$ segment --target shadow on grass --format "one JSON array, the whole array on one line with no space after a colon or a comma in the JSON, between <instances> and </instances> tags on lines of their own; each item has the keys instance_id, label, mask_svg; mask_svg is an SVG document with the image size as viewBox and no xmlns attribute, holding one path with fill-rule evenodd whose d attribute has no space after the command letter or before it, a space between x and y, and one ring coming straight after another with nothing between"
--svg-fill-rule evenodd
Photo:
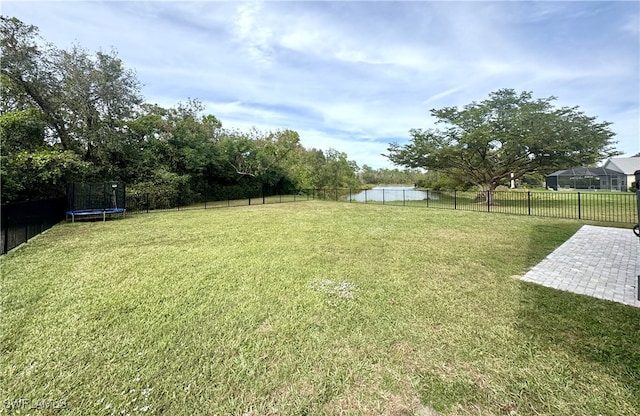
<instances>
[{"instance_id":1,"label":"shadow on grass","mask_svg":"<svg viewBox=\"0 0 640 416\"><path fill-rule=\"evenodd\" d=\"M636 388L640 393L640 309L634 307L562 291L527 282L521 282L521 305L516 328L530 339L545 347L553 346L586 360L600 364L623 383Z\"/></svg>"},{"instance_id":2,"label":"shadow on grass","mask_svg":"<svg viewBox=\"0 0 640 416\"><path fill-rule=\"evenodd\" d=\"M640 408L640 309L630 306L546 287L534 283L520 282L520 306L514 327L534 348L544 351L552 351L569 356L575 363L583 363L587 372L592 368L597 368L616 380L630 392L635 407Z\"/></svg>"}]
</instances>

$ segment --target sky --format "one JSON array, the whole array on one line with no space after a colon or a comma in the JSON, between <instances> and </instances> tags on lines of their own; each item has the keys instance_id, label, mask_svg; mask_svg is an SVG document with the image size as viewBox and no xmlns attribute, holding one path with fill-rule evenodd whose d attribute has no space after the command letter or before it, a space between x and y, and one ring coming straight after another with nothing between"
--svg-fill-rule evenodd
<instances>
[{"instance_id":1,"label":"sky","mask_svg":"<svg viewBox=\"0 0 640 416\"><path fill-rule=\"evenodd\" d=\"M409 129L436 127L429 110L480 102L501 87L532 92L534 98L556 97L555 106L579 106L584 113L612 123L617 149L626 157L640 152L640 2L460 1L270 1L248 2L190 1L1 1L0 13L38 27L43 38L64 50L76 44L94 52L115 50L127 68L134 70L146 101L168 107L196 98L205 105L205 113L215 115L226 128L245 130L254 127L264 131L290 129L298 132L303 146L325 150L332 148L345 153L361 167L395 168L383 155L391 142L409 143Z\"/></svg>"}]
</instances>

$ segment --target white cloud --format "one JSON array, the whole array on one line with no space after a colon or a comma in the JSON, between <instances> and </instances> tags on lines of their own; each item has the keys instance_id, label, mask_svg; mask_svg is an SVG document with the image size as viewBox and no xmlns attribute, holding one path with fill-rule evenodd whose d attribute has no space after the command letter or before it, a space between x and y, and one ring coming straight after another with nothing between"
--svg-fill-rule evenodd
<instances>
[{"instance_id":1,"label":"white cloud","mask_svg":"<svg viewBox=\"0 0 640 416\"><path fill-rule=\"evenodd\" d=\"M272 59L271 41L273 34L271 29L266 25L262 24L260 17L262 10L262 2L250 2L248 3L241 3L237 8L237 15L235 23L235 32L237 37L237 41L240 42L252 61L262 65L267 65L271 63Z\"/></svg>"},{"instance_id":2,"label":"white cloud","mask_svg":"<svg viewBox=\"0 0 640 416\"><path fill-rule=\"evenodd\" d=\"M424 104L428 104L445 98L453 94L460 92L463 88L462 86L460 86L456 87L450 88L444 91L442 91L430 96L425 100L421 103Z\"/></svg>"},{"instance_id":3,"label":"white cloud","mask_svg":"<svg viewBox=\"0 0 640 416\"><path fill-rule=\"evenodd\" d=\"M622 31L626 32L634 36L638 37L640 34L640 13L636 12L627 17L626 22L621 26Z\"/></svg>"}]
</instances>

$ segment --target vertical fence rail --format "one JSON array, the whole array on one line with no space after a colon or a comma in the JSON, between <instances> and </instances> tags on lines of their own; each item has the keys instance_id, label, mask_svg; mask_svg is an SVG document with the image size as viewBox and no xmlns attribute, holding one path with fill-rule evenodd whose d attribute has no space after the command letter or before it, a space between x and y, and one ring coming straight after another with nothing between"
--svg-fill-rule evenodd
<instances>
[{"instance_id":1,"label":"vertical fence rail","mask_svg":"<svg viewBox=\"0 0 640 416\"><path fill-rule=\"evenodd\" d=\"M578 215L578 219L582 219L581 204L580 192L577 193L577 197Z\"/></svg>"},{"instance_id":2,"label":"vertical fence rail","mask_svg":"<svg viewBox=\"0 0 640 416\"><path fill-rule=\"evenodd\" d=\"M9 233L8 231L9 229L6 225L2 233L3 240L2 245L2 253L0 254L6 254L9 250L9 246L8 241L9 237Z\"/></svg>"}]
</instances>

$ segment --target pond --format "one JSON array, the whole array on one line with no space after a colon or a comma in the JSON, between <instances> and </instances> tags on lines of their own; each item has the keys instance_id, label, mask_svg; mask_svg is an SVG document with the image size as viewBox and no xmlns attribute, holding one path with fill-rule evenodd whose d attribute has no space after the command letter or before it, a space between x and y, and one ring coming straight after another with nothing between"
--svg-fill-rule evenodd
<instances>
[{"instance_id":1,"label":"pond","mask_svg":"<svg viewBox=\"0 0 640 416\"><path fill-rule=\"evenodd\" d=\"M438 199L438 196L430 192L426 191L417 190L412 186L379 186L369 190L365 190L351 196L351 201L363 202L374 201L379 202L402 201L411 201L431 199L431 200Z\"/></svg>"}]
</instances>

